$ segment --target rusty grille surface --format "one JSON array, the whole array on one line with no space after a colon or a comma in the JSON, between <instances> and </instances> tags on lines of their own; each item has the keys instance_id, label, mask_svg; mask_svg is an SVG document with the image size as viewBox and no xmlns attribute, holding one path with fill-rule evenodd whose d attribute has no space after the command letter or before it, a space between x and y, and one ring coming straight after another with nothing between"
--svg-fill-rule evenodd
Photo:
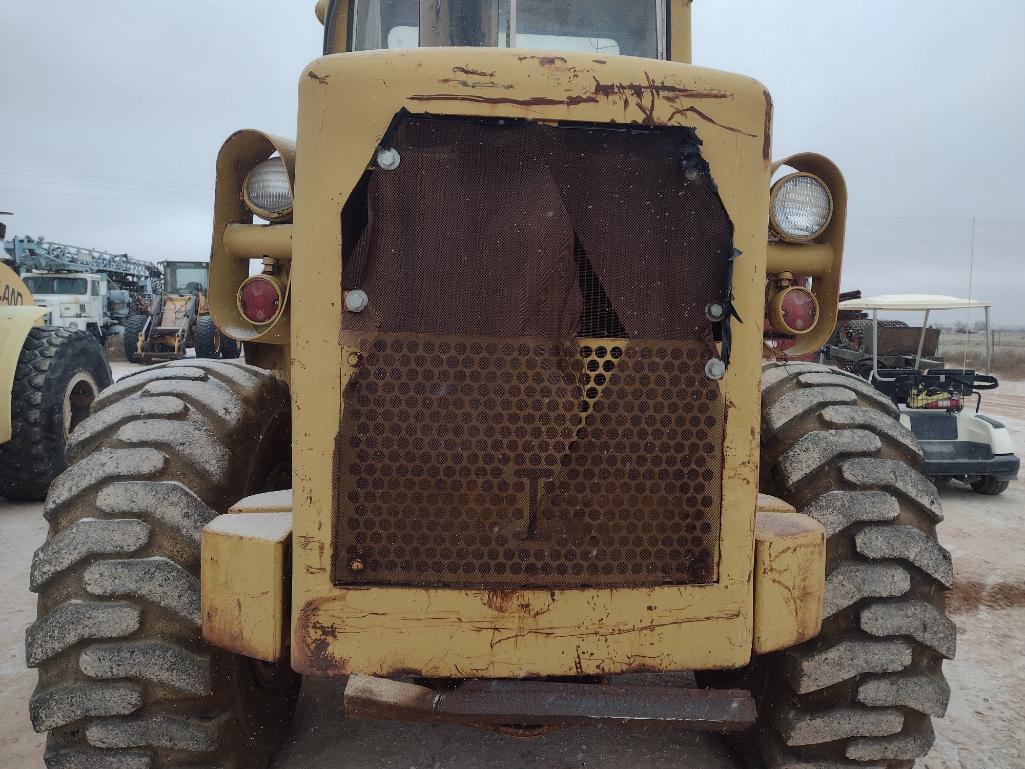
<instances>
[{"instance_id":1,"label":"rusty grille surface","mask_svg":"<svg viewBox=\"0 0 1025 769\"><path fill-rule=\"evenodd\" d=\"M403 158L398 170L372 172L366 190L367 224L344 266L345 289L363 288L371 299L367 312L343 315L340 340L355 368L345 384L336 453L333 578L336 583L494 587L567 587L710 583L717 579L724 407L719 385L704 375L705 363L716 354L704 306L721 298L733 230L706 169L693 163L698 143L689 130L619 130L409 117L388 138Z\"/></svg>"}]
</instances>

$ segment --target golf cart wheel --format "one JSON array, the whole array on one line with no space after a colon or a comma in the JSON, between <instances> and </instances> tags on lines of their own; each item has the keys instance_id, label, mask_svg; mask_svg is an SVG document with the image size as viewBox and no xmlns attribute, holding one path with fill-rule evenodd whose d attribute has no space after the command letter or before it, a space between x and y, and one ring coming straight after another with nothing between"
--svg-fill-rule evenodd
<instances>
[{"instance_id":1,"label":"golf cart wheel","mask_svg":"<svg viewBox=\"0 0 1025 769\"><path fill-rule=\"evenodd\" d=\"M45 760L49 769L215 769L261 769L284 737L298 693L299 679L287 661L267 665L206 644L201 635L200 592L200 544L202 527L240 497L287 486L289 476L290 421L287 384L264 371L239 364L189 360L145 369L118 382L98 399L98 411L78 428L69 444L70 468L53 483L43 511L51 527L46 541L33 556L29 587L39 594L37 621L26 632L26 660L40 675L28 709L35 730L48 733Z\"/></svg>"},{"instance_id":2,"label":"golf cart wheel","mask_svg":"<svg viewBox=\"0 0 1025 769\"><path fill-rule=\"evenodd\" d=\"M1001 481L991 476L985 476L971 482L971 488L976 492L984 495L995 496L1005 492L1009 485L1009 481Z\"/></svg>"},{"instance_id":3,"label":"golf cart wheel","mask_svg":"<svg viewBox=\"0 0 1025 769\"><path fill-rule=\"evenodd\" d=\"M127 360L132 363L137 363L141 362L141 356L139 352L139 342L149 317L145 315L134 315L129 317L125 324L125 330L123 336L124 353Z\"/></svg>"},{"instance_id":4,"label":"golf cart wheel","mask_svg":"<svg viewBox=\"0 0 1025 769\"><path fill-rule=\"evenodd\" d=\"M923 454L913 435L899 423L896 407L884 396L856 376L814 364L768 364L762 375L762 491L782 498L823 525L827 535L826 584L822 629L819 636L794 648L754 658L743 675L758 704L759 722L743 739L746 752L772 767L880 767L904 769L928 752L934 739L930 718L944 715L950 697L941 662L955 655L955 627L944 611L945 593L954 583L950 555L937 541L936 525L942 518L937 489L918 471Z\"/></svg>"},{"instance_id":5,"label":"golf cart wheel","mask_svg":"<svg viewBox=\"0 0 1025 769\"><path fill-rule=\"evenodd\" d=\"M111 372L101 346L89 332L49 327L32 327L19 355L12 390L12 439L0 447L0 496L20 500L43 500L51 481L66 468L65 447L69 435L90 413L93 404L101 390L111 384Z\"/></svg>"}]
</instances>

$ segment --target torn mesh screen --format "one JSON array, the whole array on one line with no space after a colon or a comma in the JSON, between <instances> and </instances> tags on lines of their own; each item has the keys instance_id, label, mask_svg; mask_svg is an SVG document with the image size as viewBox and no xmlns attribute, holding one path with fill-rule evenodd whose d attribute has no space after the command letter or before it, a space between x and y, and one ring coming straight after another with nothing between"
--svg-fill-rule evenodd
<instances>
[{"instance_id":1,"label":"torn mesh screen","mask_svg":"<svg viewBox=\"0 0 1025 769\"><path fill-rule=\"evenodd\" d=\"M337 584L392 584L476 587L568 587L710 583L717 577L724 411L719 385L703 375L706 361L715 354L704 306L721 300L733 229L707 173L685 174L682 150L694 147L694 135L685 129L627 130L541 126L532 123L405 118L388 139L402 159L395 171L373 170L367 190L368 225L344 267L345 288L366 290L371 302L363 314L343 313L341 340L357 364L345 384L336 453L333 579Z\"/></svg>"}]
</instances>

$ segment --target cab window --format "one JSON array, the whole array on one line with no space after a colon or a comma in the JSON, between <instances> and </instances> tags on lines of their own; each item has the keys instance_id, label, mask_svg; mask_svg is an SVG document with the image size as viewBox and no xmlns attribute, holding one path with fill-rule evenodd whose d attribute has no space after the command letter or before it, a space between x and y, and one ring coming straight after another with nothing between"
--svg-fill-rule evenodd
<instances>
[{"instance_id":1,"label":"cab window","mask_svg":"<svg viewBox=\"0 0 1025 769\"><path fill-rule=\"evenodd\" d=\"M422 3L417 0L355 0L352 50L399 49L426 46L461 46L526 48L611 55L621 54L651 58L665 58L665 0L591 0L569 4L552 3L548 0L438 0L433 3Z\"/></svg>"}]
</instances>

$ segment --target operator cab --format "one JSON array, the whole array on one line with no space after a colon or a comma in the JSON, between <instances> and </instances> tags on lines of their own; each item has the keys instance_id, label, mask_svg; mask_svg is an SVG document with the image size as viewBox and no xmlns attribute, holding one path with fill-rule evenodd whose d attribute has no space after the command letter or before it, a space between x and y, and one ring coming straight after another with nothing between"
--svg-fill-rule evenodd
<instances>
[{"instance_id":1,"label":"operator cab","mask_svg":"<svg viewBox=\"0 0 1025 769\"><path fill-rule=\"evenodd\" d=\"M665 0L591 0L569 4L559 4L536 0L334 0L329 15L341 3L350 2L351 31L344 50L353 51L461 46L536 49L557 52L582 52L605 56L626 55L657 59L667 58L666 33L667 10Z\"/></svg>"},{"instance_id":2,"label":"operator cab","mask_svg":"<svg viewBox=\"0 0 1025 769\"><path fill-rule=\"evenodd\" d=\"M164 271L165 293L171 295L182 295L199 293L206 296L209 285L209 264L204 262L164 262L163 267Z\"/></svg>"}]
</instances>

